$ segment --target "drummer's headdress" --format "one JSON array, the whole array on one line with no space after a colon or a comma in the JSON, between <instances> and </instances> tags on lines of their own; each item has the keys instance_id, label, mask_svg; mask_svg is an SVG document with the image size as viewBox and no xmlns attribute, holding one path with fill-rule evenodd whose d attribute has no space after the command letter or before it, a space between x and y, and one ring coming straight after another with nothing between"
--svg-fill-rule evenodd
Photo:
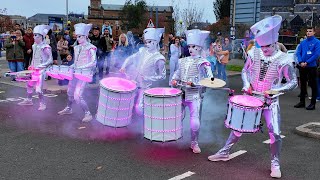
<instances>
[{"instance_id":1,"label":"drummer's headdress","mask_svg":"<svg viewBox=\"0 0 320 180\"><path fill-rule=\"evenodd\" d=\"M273 15L275 16L268 17L260 21L255 24L250 28L252 32L255 36L255 38L257 42L260 46L264 46L269 45L278 41L279 34L278 31L280 30L282 19L282 17L278 15Z\"/></svg>"},{"instance_id":2,"label":"drummer's headdress","mask_svg":"<svg viewBox=\"0 0 320 180\"><path fill-rule=\"evenodd\" d=\"M34 27L33 32L34 34L38 33L36 34L40 34L44 37L46 36L48 32L51 28L50 26L46 25L38 25Z\"/></svg>"},{"instance_id":3,"label":"drummer's headdress","mask_svg":"<svg viewBox=\"0 0 320 180\"><path fill-rule=\"evenodd\" d=\"M88 36L89 34L90 29L91 31L92 25L92 24L79 23L74 25L75 30L75 34L77 35L81 35Z\"/></svg>"},{"instance_id":4,"label":"drummer's headdress","mask_svg":"<svg viewBox=\"0 0 320 180\"><path fill-rule=\"evenodd\" d=\"M186 31L187 44L189 45L193 44L191 45L196 45L202 47L204 46L205 40L209 35L211 33L208 31L202 31L198 29L194 29Z\"/></svg>"},{"instance_id":5,"label":"drummer's headdress","mask_svg":"<svg viewBox=\"0 0 320 180\"><path fill-rule=\"evenodd\" d=\"M161 37L164 32L165 29L163 28L148 28L143 31L144 39L147 40L157 40L155 41L160 42Z\"/></svg>"}]
</instances>

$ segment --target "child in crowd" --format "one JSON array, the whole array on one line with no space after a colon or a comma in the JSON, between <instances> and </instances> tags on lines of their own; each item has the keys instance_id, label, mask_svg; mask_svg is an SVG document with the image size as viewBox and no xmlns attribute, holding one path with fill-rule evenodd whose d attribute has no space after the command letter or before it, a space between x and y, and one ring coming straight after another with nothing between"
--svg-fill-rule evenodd
<instances>
[{"instance_id":1,"label":"child in crowd","mask_svg":"<svg viewBox=\"0 0 320 180\"><path fill-rule=\"evenodd\" d=\"M73 64L73 58L71 54L67 54L66 58L62 60L62 61L61 65L70 66ZM65 79L63 80L58 80L58 84L61 86L66 85L68 85L69 81L70 80Z\"/></svg>"},{"instance_id":2,"label":"child in crowd","mask_svg":"<svg viewBox=\"0 0 320 180\"><path fill-rule=\"evenodd\" d=\"M216 71L217 59L215 54L215 50L213 50L217 47L215 47L216 45L215 43L211 43L209 49L208 54L206 58L209 61L211 65L211 69L213 76L216 76Z\"/></svg>"}]
</instances>

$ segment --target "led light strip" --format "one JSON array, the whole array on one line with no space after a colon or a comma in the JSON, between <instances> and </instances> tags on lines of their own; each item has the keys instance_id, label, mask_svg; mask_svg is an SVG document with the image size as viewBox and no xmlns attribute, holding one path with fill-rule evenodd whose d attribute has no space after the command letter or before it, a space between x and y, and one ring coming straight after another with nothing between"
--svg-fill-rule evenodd
<instances>
[{"instance_id":1,"label":"led light strip","mask_svg":"<svg viewBox=\"0 0 320 180\"><path fill-rule=\"evenodd\" d=\"M103 106L104 108L118 111L119 109L119 111L123 111L133 109L131 108L116 108L110 107L100 102L99 105Z\"/></svg>"},{"instance_id":2,"label":"led light strip","mask_svg":"<svg viewBox=\"0 0 320 180\"><path fill-rule=\"evenodd\" d=\"M169 132L167 133L172 132L176 132L182 130L182 125L180 128L171 130L156 130L150 129L145 127L145 130L152 132L164 133Z\"/></svg>"},{"instance_id":3,"label":"led light strip","mask_svg":"<svg viewBox=\"0 0 320 180\"><path fill-rule=\"evenodd\" d=\"M181 118L182 117L182 113L181 115L174 117L161 118L159 117L152 117L148 115L144 115L144 117L150 118L153 119L166 120L174 119Z\"/></svg>"},{"instance_id":4,"label":"led light strip","mask_svg":"<svg viewBox=\"0 0 320 180\"><path fill-rule=\"evenodd\" d=\"M98 112L97 116L107 119L112 120L118 121L127 120L132 117L132 114L130 114L130 116L123 118L111 118L106 116L100 115Z\"/></svg>"}]
</instances>

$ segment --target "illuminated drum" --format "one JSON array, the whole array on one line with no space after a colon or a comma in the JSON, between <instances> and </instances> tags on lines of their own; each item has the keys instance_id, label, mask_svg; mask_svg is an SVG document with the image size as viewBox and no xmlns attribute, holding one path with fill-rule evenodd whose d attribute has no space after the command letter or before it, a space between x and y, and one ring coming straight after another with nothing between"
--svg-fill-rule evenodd
<instances>
[{"instance_id":1,"label":"illuminated drum","mask_svg":"<svg viewBox=\"0 0 320 180\"><path fill-rule=\"evenodd\" d=\"M74 71L73 68L69 67L71 66L61 65L59 69L59 76L64 79L71 80L73 79L73 75Z\"/></svg>"},{"instance_id":2,"label":"illuminated drum","mask_svg":"<svg viewBox=\"0 0 320 180\"><path fill-rule=\"evenodd\" d=\"M122 127L126 126L130 124L132 119L132 112L134 104L135 97L136 91L136 84L131 81L122 78L114 77L105 78L100 81L100 91L98 108L96 118L102 124L114 127Z\"/></svg>"},{"instance_id":3,"label":"illuminated drum","mask_svg":"<svg viewBox=\"0 0 320 180\"><path fill-rule=\"evenodd\" d=\"M178 89L172 88L152 88L144 91L144 137L152 141L160 141L164 142L167 141L176 140L182 137L182 102L182 91Z\"/></svg>"},{"instance_id":4,"label":"illuminated drum","mask_svg":"<svg viewBox=\"0 0 320 180\"><path fill-rule=\"evenodd\" d=\"M53 78L61 80L63 80L63 78L59 75L60 71L60 66L56 65L51 65L53 66L48 67L46 71L46 73L47 75L52 77Z\"/></svg>"},{"instance_id":5,"label":"illuminated drum","mask_svg":"<svg viewBox=\"0 0 320 180\"><path fill-rule=\"evenodd\" d=\"M264 107L264 103L259 99L255 97L246 95L235 95L230 98L229 101L228 113L225 121L225 125L226 127L242 133L253 133L258 132L261 128L261 123L260 125L261 118L261 114Z\"/></svg>"},{"instance_id":6,"label":"illuminated drum","mask_svg":"<svg viewBox=\"0 0 320 180\"><path fill-rule=\"evenodd\" d=\"M80 80L87 82L92 82L93 78L93 72L92 68L77 68L75 69L74 70L74 77Z\"/></svg>"}]
</instances>

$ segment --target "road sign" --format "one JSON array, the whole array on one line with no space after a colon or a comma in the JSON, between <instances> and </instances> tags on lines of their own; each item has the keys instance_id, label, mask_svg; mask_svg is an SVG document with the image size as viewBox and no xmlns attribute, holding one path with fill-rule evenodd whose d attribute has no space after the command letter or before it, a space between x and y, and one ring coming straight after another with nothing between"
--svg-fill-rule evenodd
<instances>
[{"instance_id":1,"label":"road sign","mask_svg":"<svg viewBox=\"0 0 320 180\"><path fill-rule=\"evenodd\" d=\"M155 28L154 24L151 18L150 18L147 25L147 28Z\"/></svg>"}]
</instances>

